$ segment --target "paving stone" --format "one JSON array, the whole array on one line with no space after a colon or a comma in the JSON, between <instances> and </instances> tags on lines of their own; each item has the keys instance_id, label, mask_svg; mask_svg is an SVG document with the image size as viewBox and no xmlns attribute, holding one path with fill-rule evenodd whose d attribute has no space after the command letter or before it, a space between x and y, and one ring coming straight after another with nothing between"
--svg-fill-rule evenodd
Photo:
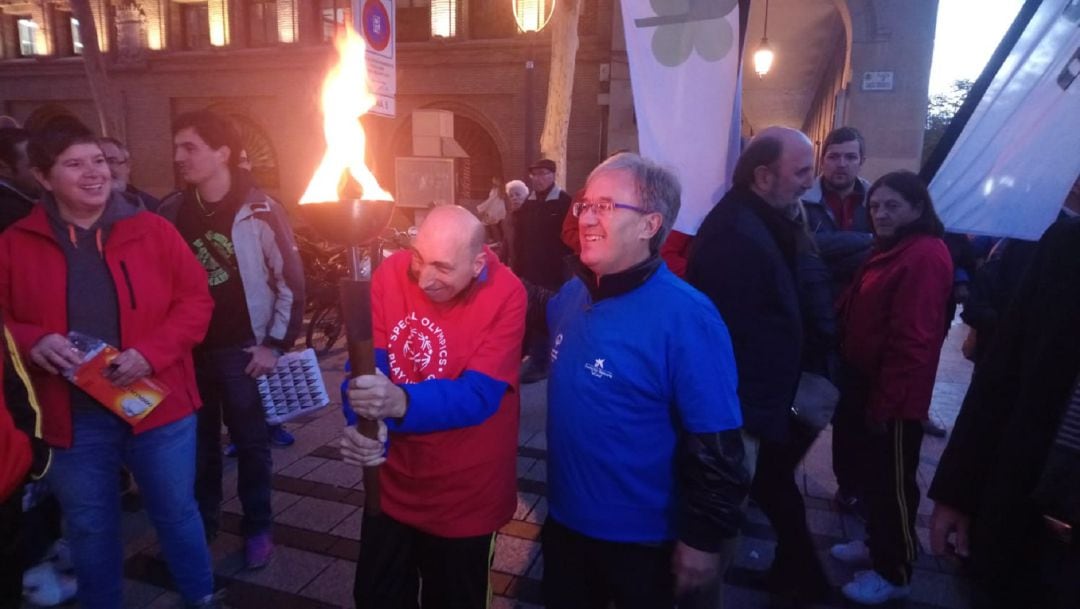
<instances>
[{"instance_id":1,"label":"paving stone","mask_svg":"<svg viewBox=\"0 0 1080 609\"><path fill-rule=\"evenodd\" d=\"M123 582L123 605L124 609L140 609L151 604L159 598L169 592L167 589L137 580L125 578Z\"/></svg>"},{"instance_id":2,"label":"paving stone","mask_svg":"<svg viewBox=\"0 0 1080 609\"><path fill-rule=\"evenodd\" d=\"M521 575L525 573L539 554L540 546L538 542L500 534L497 537L492 569L515 575Z\"/></svg>"},{"instance_id":3,"label":"paving stone","mask_svg":"<svg viewBox=\"0 0 1080 609\"><path fill-rule=\"evenodd\" d=\"M767 569L773 560L775 548L775 542L747 536L741 537L732 562L734 566L741 567L758 571Z\"/></svg>"},{"instance_id":4,"label":"paving stone","mask_svg":"<svg viewBox=\"0 0 1080 609\"><path fill-rule=\"evenodd\" d=\"M271 494L271 508L272 512L275 516L300 500L303 496L287 492L274 490ZM222 504L222 511L234 514L242 514L242 507L239 498L235 497Z\"/></svg>"},{"instance_id":5,"label":"paving stone","mask_svg":"<svg viewBox=\"0 0 1080 609\"><path fill-rule=\"evenodd\" d=\"M219 576L231 577L244 568L244 544L241 536L221 531L210 546L211 561L215 574Z\"/></svg>"},{"instance_id":6,"label":"paving stone","mask_svg":"<svg viewBox=\"0 0 1080 609\"><path fill-rule=\"evenodd\" d=\"M535 462L528 472L524 474L524 478L541 482L547 482L547 466L545 461L535 460Z\"/></svg>"},{"instance_id":7,"label":"paving stone","mask_svg":"<svg viewBox=\"0 0 1080 609\"><path fill-rule=\"evenodd\" d=\"M536 459L524 457L517 457L516 474L518 478L524 477L531 468L537 463Z\"/></svg>"},{"instance_id":8,"label":"paving stone","mask_svg":"<svg viewBox=\"0 0 1080 609\"><path fill-rule=\"evenodd\" d=\"M525 520L526 516L530 513L540 498L539 495L528 493L519 492L517 495L517 504L513 518L516 520Z\"/></svg>"},{"instance_id":9,"label":"paving stone","mask_svg":"<svg viewBox=\"0 0 1080 609\"><path fill-rule=\"evenodd\" d=\"M146 609L181 609L185 606L182 598L177 592L169 591L159 596L151 602L143 607ZM78 605L73 606L78 608Z\"/></svg>"},{"instance_id":10,"label":"paving stone","mask_svg":"<svg viewBox=\"0 0 1080 609\"><path fill-rule=\"evenodd\" d=\"M308 530L322 532L328 532L340 523L347 517L358 509L354 506L310 497L305 497L281 513L275 516L275 521Z\"/></svg>"},{"instance_id":11,"label":"paving stone","mask_svg":"<svg viewBox=\"0 0 1080 609\"><path fill-rule=\"evenodd\" d=\"M537 580L542 580L544 569L543 551L541 547L541 552L525 574L526 578Z\"/></svg>"},{"instance_id":12,"label":"paving stone","mask_svg":"<svg viewBox=\"0 0 1080 609\"><path fill-rule=\"evenodd\" d=\"M546 497L540 497L533 509L528 514L525 519L529 523L542 524L546 520L548 513L548 502Z\"/></svg>"},{"instance_id":13,"label":"paving stone","mask_svg":"<svg viewBox=\"0 0 1080 609\"><path fill-rule=\"evenodd\" d=\"M297 593L310 583L334 562L334 558L278 545L275 549L275 555L270 564L262 569L254 571L245 570L236 575L236 579L287 592Z\"/></svg>"},{"instance_id":14,"label":"paving stone","mask_svg":"<svg viewBox=\"0 0 1080 609\"><path fill-rule=\"evenodd\" d=\"M835 512L827 510L806 509L806 517L809 530L813 534L831 537L843 537L844 533L843 526L839 515Z\"/></svg>"},{"instance_id":15,"label":"paving stone","mask_svg":"<svg viewBox=\"0 0 1080 609\"><path fill-rule=\"evenodd\" d=\"M285 476L296 478L302 478L314 470L330 462L329 460L317 457L309 456L305 456L297 460L287 467L275 472Z\"/></svg>"},{"instance_id":16,"label":"paving stone","mask_svg":"<svg viewBox=\"0 0 1080 609\"><path fill-rule=\"evenodd\" d=\"M354 488L362 484L363 476L361 467L348 464L342 461L328 461L302 477L305 479L345 488Z\"/></svg>"},{"instance_id":17,"label":"paving stone","mask_svg":"<svg viewBox=\"0 0 1080 609\"><path fill-rule=\"evenodd\" d=\"M948 609L966 609L969 605L969 586L964 579L937 572L918 569L912 575L912 585L911 600Z\"/></svg>"},{"instance_id":18,"label":"paving stone","mask_svg":"<svg viewBox=\"0 0 1080 609\"><path fill-rule=\"evenodd\" d=\"M330 534L349 539L359 540L361 535L361 525L363 514L363 509L361 508L356 510L343 520L330 531Z\"/></svg>"},{"instance_id":19,"label":"paving stone","mask_svg":"<svg viewBox=\"0 0 1080 609\"><path fill-rule=\"evenodd\" d=\"M355 562L337 559L331 564L309 584L300 590L300 595L316 599L344 608L355 608L352 591L356 566Z\"/></svg>"}]
</instances>

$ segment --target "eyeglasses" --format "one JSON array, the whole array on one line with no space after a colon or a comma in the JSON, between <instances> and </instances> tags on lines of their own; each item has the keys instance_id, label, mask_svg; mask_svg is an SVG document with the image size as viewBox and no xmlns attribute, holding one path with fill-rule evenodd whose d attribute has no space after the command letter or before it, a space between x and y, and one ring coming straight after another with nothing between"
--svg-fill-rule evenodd
<instances>
[{"instance_id":1,"label":"eyeglasses","mask_svg":"<svg viewBox=\"0 0 1080 609\"><path fill-rule=\"evenodd\" d=\"M640 214L646 214L653 213L646 209L635 206L619 203L607 198L604 198L593 201L587 200L580 200L573 203L572 212L575 217L579 217L588 211L592 211L599 217L607 217L611 216L615 209L625 209L634 211Z\"/></svg>"},{"instance_id":2,"label":"eyeglasses","mask_svg":"<svg viewBox=\"0 0 1080 609\"><path fill-rule=\"evenodd\" d=\"M126 158L117 157L109 156L105 157L107 163L110 165L118 166L126 164L128 162Z\"/></svg>"}]
</instances>

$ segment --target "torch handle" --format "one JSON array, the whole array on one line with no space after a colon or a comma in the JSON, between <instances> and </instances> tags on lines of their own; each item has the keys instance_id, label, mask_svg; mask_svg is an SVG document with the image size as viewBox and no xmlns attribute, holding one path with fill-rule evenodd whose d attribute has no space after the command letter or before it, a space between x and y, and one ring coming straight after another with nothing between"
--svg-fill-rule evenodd
<instances>
[{"instance_id":1,"label":"torch handle","mask_svg":"<svg viewBox=\"0 0 1080 609\"><path fill-rule=\"evenodd\" d=\"M339 287L341 311L345 326L351 370L349 378L376 373L371 314L371 298L370 281L346 278L341 280ZM379 482L379 466L362 468L365 490L365 500L364 505L365 515L378 516L381 512ZM378 440L378 421L369 419L360 418L356 427L364 437Z\"/></svg>"}]
</instances>

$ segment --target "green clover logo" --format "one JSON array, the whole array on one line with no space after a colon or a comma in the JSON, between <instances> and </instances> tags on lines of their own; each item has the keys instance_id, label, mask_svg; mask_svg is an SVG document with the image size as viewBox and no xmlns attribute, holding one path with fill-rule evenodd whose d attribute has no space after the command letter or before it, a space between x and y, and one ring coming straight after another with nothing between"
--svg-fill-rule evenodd
<instances>
[{"instance_id":1,"label":"green clover logo","mask_svg":"<svg viewBox=\"0 0 1080 609\"><path fill-rule=\"evenodd\" d=\"M738 5L738 0L649 0L656 17L635 19L635 25L639 28L655 27L652 40L652 52L661 64L668 67L676 67L685 62L694 50L704 61L715 62L725 57L735 45L735 33L724 17Z\"/></svg>"}]
</instances>

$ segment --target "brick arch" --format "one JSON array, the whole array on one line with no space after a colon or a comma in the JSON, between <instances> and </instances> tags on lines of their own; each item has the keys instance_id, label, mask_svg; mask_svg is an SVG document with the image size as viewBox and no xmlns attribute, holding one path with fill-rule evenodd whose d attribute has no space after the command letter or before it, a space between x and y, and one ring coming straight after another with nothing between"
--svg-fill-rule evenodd
<instances>
[{"instance_id":1,"label":"brick arch","mask_svg":"<svg viewBox=\"0 0 1080 609\"><path fill-rule=\"evenodd\" d=\"M277 189L280 185L278 156L266 129L238 103L226 101L211 104L207 109L229 118L237 129L243 146L252 165L251 172L257 185L267 189Z\"/></svg>"}]
</instances>

